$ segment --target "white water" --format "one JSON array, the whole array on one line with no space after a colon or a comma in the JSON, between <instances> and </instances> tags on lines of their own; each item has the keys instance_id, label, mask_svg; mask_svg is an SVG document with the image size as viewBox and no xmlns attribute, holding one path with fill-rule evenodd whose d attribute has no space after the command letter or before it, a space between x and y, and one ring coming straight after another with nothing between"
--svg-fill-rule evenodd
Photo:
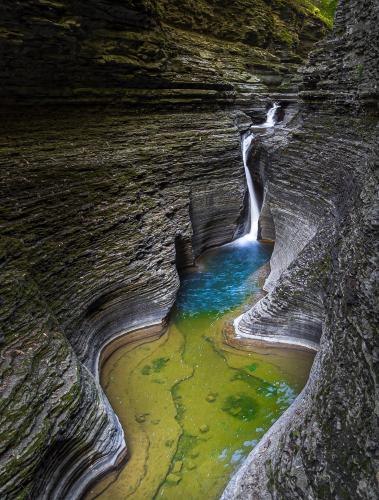
<instances>
[{"instance_id":1,"label":"white water","mask_svg":"<svg viewBox=\"0 0 379 500\"><path fill-rule=\"evenodd\" d=\"M280 107L278 103L274 103L272 107L268 110L265 123L259 126L260 127L265 128L274 127L276 122L275 123L275 118L276 110Z\"/></svg>"},{"instance_id":2,"label":"white water","mask_svg":"<svg viewBox=\"0 0 379 500\"><path fill-rule=\"evenodd\" d=\"M249 195L250 215L250 226L249 231L246 236L248 240L249 239L256 240L257 238L258 229L259 209L257 200L253 185L252 178L249 169L247 165L247 152L249 148L254 137L254 133L249 135L245 135L242 141L242 150L243 160L245 172Z\"/></svg>"},{"instance_id":3,"label":"white water","mask_svg":"<svg viewBox=\"0 0 379 500\"><path fill-rule=\"evenodd\" d=\"M242 140L242 153L245 172L249 195L250 215L250 227L248 233L242 238L245 240L257 240L258 232L259 209L258 202L255 192L251 175L247 163L248 158L247 153L254 138L254 133L246 133ZM275 123L275 113L280 104L274 103L272 107L268 110L265 122L254 128L267 128L274 127Z\"/></svg>"}]
</instances>

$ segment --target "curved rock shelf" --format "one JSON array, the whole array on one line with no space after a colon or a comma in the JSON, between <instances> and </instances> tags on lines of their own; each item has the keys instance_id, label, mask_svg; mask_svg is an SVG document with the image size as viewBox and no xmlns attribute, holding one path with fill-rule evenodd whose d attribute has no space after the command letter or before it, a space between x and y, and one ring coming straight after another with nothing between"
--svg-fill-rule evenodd
<instances>
[{"instance_id":1,"label":"curved rock shelf","mask_svg":"<svg viewBox=\"0 0 379 500\"><path fill-rule=\"evenodd\" d=\"M17 457L11 447L2 457L1 486L4 495L15 495L24 488L37 498L76 498L91 479L120 460L124 446L123 433L96 380L98 352L109 340L125 332L151 324L161 324L172 307L179 284L176 264L189 265L195 256L208 247L232 240L243 222L245 182L234 112L161 115L140 117L126 116L115 110L110 114L108 109L106 115L87 111L51 114L49 120L37 114L24 126L22 113L7 118L7 140L17 152L18 170L3 156L0 161L7 183L7 194L4 199L7 233L20 235L2 240L3 317L7 325L7 348L2 350L2 370L8 379L2 403L8 410L1 413L5 449L17 440ZM12 216L15 205L19 211L16 219ZM20 283L20 290L14 290L14 282ZM76 120L76 128L68 126Z\"/></svg>"}]
</instances>

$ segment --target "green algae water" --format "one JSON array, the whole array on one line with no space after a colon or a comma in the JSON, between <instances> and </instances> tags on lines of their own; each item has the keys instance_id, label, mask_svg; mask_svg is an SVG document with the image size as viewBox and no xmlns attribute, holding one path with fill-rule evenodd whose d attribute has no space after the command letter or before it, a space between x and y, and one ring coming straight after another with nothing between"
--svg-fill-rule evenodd
<instances>
[{"instance_id":1,"label":"green algae water","mask_svg":"<svg viewBox=\"0 0 379 500\"><path fill-rule=\"evenodd\" d=\"M167 334L152 342L141 340L120 348L112 354L103 366L101 380L105 391L125 430L129 453L129 460L121 471L102 480L89 494L87 498L148 500L153 499L218 499L233 473L267 430L294 400L305 384L313 359L313 353L277 348L254 348L254 352L234 349L223 342L222 330L226 320L234 318L260 291L258 284L258 272L271 256L271 245L246 240L242 245L237 242L206 253L199 261L196 270L183 276L175 310Z\"/></svg>"}]
</instances>

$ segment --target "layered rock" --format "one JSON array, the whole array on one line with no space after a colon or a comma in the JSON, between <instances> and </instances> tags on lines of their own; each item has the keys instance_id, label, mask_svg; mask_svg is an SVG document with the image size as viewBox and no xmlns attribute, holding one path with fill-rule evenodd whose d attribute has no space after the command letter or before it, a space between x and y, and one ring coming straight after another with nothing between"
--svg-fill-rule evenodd
<instances>
[{"instance_id":1,"label":"layered rock","mask_svg":"<svg viewBox=\"0 0 379 500\"><path fill-rule=\"evenodd\" d=\"M1 92L0 182L2 203L1 274L1 427L0 490L1 498L74 498L80 495L91 480L122 458L126 450L122 431L97 382L97 364L100 348L111 338L149 324L164 324L179 285L176 267L188 265L204 249L232 240L244 227L246 193L239 141L240 114L233 110L242 105L259 122L266 103L264 96L272 91L294 95L290 78L314 41L326 32L325 24L310 2L262 1L210 2L124 1L93 0L84 3L61 0L30 0L21 2L3 1L0 7Z\"/></svg>"},{"instance_id":2,"label":"layered rock","mask_svg":"<svg viewBox=\"0 0 379 500\"><path fill-rule=\"evenodd\" d=\"M197 108L201 105L223 105L235 102L250 105L258 92L267 92L279 88L286 92L291 91L290 76L314 43L326 32L325 18L320 11L314 9L314 2L285 0L265 1L236 0L227 4L220 0L187 0L179 2L170 0L92 0L84 2L73 2L69 0L29 0L21 2L6 0L0 7L1 101L14 104L24 103L68 102L85 103L118 101L130 106L178 107L185 104Z\"/></svg>"},{"instance_id":3,"label":"layered rock","mask_svg":"<svg viewBox=\"0 0 379 500\"><path fill-rule=\"evenodd\" d=\"M239 321L245 335L254 337L264 335L284 341L302 340L307 345L321 336L320 348L307 385L302 395L265 436L229 484L222 498L264 499L303 498L321 499L344 498L373 499L379 496L379 472L378 353L378 235L377 231L378 199L377 167L378 155L378 36L376 27L379 19L377 2L366 0L362 2L340 2L333 36L312 55L310 65L305 68L301 96L303 100L298 113L278 131L277 137L263 139L262 151L255 165L266 178L266 191L261 230L263 235L275 232L276 242L271 275L266 285L269 294Z\"/></svg>"},{"instance_id":4,"label":"layered rock","mask_svg":"<svg viewBox=\"0 0 379 500\"><path fill-rule=\"evenodd\" d=\"M72 463L88 447L87 460L77 466L82 470L94 463L88 473L96 474L106 453L114 460L123 444L122 434L89 373L79 360L96 375L99 350L115 334L163 321L173 304L179 283L175 262L176 258L184 257L183 264L189 264L204 248L231 240L240 223L245 189L244 174L240 156L238 131L233 125L233 113L203 114L153 115L146 117L80 112L58 118L53 114L26 120L20 114L6 124L7 147L14 152L11 161L7 155L1 158L4 234L8 235L2 268L7 275L15 270L15 276L2 281L4 302L5 344L2 350L2 361L8 392L4 395L2 416L3 448L19 458L11 460L5 455L2 484L5 495L15 495L24 490L43 496L78 495L81 489L72 479L72 471L62 483L65 468L53 460L62 461L62 450ZM62 482L47 486L46 461ZM41 463L41 452L50 447L48 458ZM40 377L49 388L39 387ZM24 299L24 288L33 288ZM87 415L88 429L83 421L83 414ZM15 445L15 432L18 437L19 449ZM45 472L38 475L37 466ZM192 226L195 232L192 245ZM35 486L30 490L32 478Z\"/></svg>"}]
</instances>

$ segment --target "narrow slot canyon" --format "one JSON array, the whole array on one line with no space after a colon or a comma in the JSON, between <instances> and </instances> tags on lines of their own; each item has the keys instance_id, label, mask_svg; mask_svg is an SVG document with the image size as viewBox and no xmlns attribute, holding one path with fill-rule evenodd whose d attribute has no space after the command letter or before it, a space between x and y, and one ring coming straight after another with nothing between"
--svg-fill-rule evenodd
<instances>
[{"instance_id":1,"label":"narrow slot canyon","mask_svg":"<svg viewBox=\"0 0 379 500\"><path fill-rule=\"evenodd\" d=\"M205 252L187 272L184 266L190 253L181 238L176 238L175 251L177 268L181 277L181 284L167 328L156 341L145 330L133 332L133 339L125 335L126 346L121 348L122 337L107 346L107 358L101 366L101 384L126 433L129 457L123 468L106 477L90 489L85 498L176 498L180 496L187 498L219 497L232 474L256 445L262 436L289 406L305 385L314 356L312 349L298 351L298 346L282 349L259 342L245 341L241 350L241 338L229 337L226 325L234 324L230 321L262 296L261 286L267 275L273 244L258 242L259 201L248 165L254 134L244 133L241 139L242 157L249 197L245 211L248 215L244 225L247 233L231 243ZM269 109L264 123L254 127L255 134L275 127L275 113L279 106L275 102Z\"/></svg>"},{"instance_id":2,"label":"narrow slot canyon","mask_svg":"<svg viewBox=\"0 0 379 500\"><path fill-rule=\"evenodd\" d=\"M233 0L226 5L222 0L91 0L87 2L62 0L3 1L0 6L0 129L1 250L0 267L0 497L6 499L71 500L236 499L251 500L334 499L373 500L379 498L378 325L378 40L379 9L376 0Z\"/></svg>"}]
</instances>

